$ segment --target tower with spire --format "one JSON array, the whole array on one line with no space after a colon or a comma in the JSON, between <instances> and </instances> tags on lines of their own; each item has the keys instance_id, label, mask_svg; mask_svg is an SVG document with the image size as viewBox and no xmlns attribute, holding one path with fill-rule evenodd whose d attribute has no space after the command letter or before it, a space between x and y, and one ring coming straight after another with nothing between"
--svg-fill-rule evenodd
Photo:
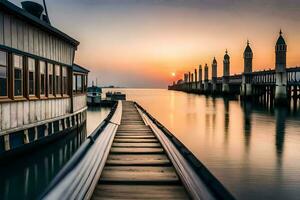
<instances>
[{"instance_id":1,"label":"tower with spire","mask_svg":"<svg viewBox=\"0 0 300 200\"><path fill-rule=\"evenodd\" d=\"M205 64L204 73L204 92L208 92L208 88L209 90L208 85L208 80L209 82L208 77L208 66L209 65Z\"/></svg>"},{"instance_id":2,"label":"tower with spire","mask_svg":"<svg viewBox=\"0 0 300 200\"><path fill-rule=\"evenodd\" d=\"M247 45L244 52L244 73L251 73L252 71L252 66L253 54L252 50L250 46L249 40L247 40Z\"/></svg>"},{"instance_id":3,"label":"tower with spire","mask_svg":"<svg viewBox=\"0 0 300 200\"><path fill-rule=\"evenodd\" d=\"M214 94L217 90L217 62L215 56L212 63L212 91Z\"/></svg>"},{"instance_id":4,"label":"tower with spire","mask_svg":"<svg viewBox=\"0 0 300 200\"><path fill-rule=\"evenodd\" d=\"M202 90L202 65L199 65L198 75L199 77L199 88L201 92Z\"/></svg>"},{"instance_id":5,"label":"tower with spire","mask_svg":"<svg viewBox=\"0 0 300 200\"><path fill-rule=\"evenodd\" d=\"M195 67L194 71L195 77L195 82L194 86L195 84L195 89L199 88L198 87L197 84L198 86L197 80L198 82L197 78L198 79L197 73L197 69Z\"/></svg>"},{"instance_id":6,"label":"tower with spire","mask_svg":"<svg viewBox=\"0 0 300 200\"><path fill-rule=\"evenodd\" d=\"M279 104L286 103L287 101L287 82L286 63L286 58L287 46L285 41L282 35L282 31L280 30L278 39L277 40L275 47L275 52L276 56L275 63L276 79L275 98L275 103Z\"/></svg>"},{"instance_id":7,"label":"tower with spire","mask_svg":"<svg viewBox=\"0 0 300 200\"><path fill-rule=\"evenodd\" d=\"M252 71L252 66L253 54L252 50L250 46L249 40L247 40L247 42L246 49L245 47L243 58L244 56L244 71L242 75L242 82L241 89L240 93L242 97L247 97L252 95L251 75Z\"/></svg>"},{"instance_id":8,"label":"tower with spire","mask_svg":"<svg viewBox=\"0 0 300 200\"><path fill-rule=\"evenodd\" d=\"M230 92L229 85L230 68L230 57L229 57L227 49L226 49L223 62L223 72L222 87L222 91L224 94L228 94Z\"/></svg>"}]
</instances>

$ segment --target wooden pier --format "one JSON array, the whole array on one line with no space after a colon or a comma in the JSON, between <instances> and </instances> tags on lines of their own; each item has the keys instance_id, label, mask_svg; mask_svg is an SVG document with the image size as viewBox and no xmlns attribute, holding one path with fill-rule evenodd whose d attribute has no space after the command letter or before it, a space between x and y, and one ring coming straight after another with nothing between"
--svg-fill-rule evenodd
<instances>
[{"instance_id":1,"label":"wooden pier","mask_svg":"<svg viewBox=\"0 0 300 200\"><path fill-rule=\"evenodd\" d=\"M133 102L124 102L121 124L118 129L111 148L106 164L93 194L92 199L177 199L188 199L187 193L175 170L168 157L164 151L160 143L150 128L144 122Z\"/></svg>"},{"instance_id":2,"label":"wooden pier","mask_svg":"<svg viewBox=\"0 0 300 200\"><path fill-rule=\"evenodd\" d=\"M90 199L98 200L103 199L203 199L207 200L220 199L226 199L230 200L234 198L226 189L208 170L182 143L140 106L134 102L126 101L119 101L108 116L86 140L71 159L50 183L48 187L42 195L40 199Z\"/></svg>"}]
</instances>

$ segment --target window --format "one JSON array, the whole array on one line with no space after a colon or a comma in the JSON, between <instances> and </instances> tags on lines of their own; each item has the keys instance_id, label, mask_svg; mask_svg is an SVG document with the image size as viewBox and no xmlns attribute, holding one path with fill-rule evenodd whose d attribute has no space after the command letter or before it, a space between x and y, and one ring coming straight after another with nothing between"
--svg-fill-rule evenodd
<instances>
[{"instance_id":1,"label":"window","mask_svg":"<svg viewBox=\"0 0 300 200\"><path fill-rule=\"evenodd\" d=\"M55 93L56 95L61 94L61 69L59 65L55 65L55 78L56 84L55 82L56 87L56 91Z\"/></svg>"},{"instance_id":2,"label":"window","mask_svg":"<svg viewBox=\"0 0 300 200\"><path fill-rule=\"evenodd\" d=\"M73 75L73 93L76 93L76 75Z\"/></svg>"},{"instance_id":3,"label":"window","mask_svg":"<svg viewBox=\"0 0 300 200\"><path fill-rule=\"evenodd\" d=\"M2 51L0 51L0 97L3 97L8 96L7 93L7 53Z\"/></svg>"},{"instance_id":4,"label":"window","mask_svg":"<svg viewBox=\"0 0 300 200\"><path fill-rule=\"evenodd\" d=\"M63 87L63 94L68 94L68 72L67 74L68 70L67 72L67 67L64 66L62 69L63 77L63 85L62 83Z\"/></svg>"},{"instance_id":5,"label":"window","mask_svg":"<svg viewBox=\"0 0 300 200\"><path fill-rule=\"evenodd\" d=\"M21 56L15 55L13 57L14 78L14 96L22 96L23 94L23 60Z\"/></svg>"},{"instance_id":6,"label":"window","mask_svg":"<svg viewBox=\"0 0 300 200\"><path fill-rule=\"evenodd\" d=\"M49 93L47 94L52 95L53 95L53 91L54 87L52 86L54 86L53 73L53 64L48 63L48 89Z\"/></svg>"},{"instance_id":7,"label":"window","mask_svg":"<svg viewBox=\"0 0 300 200\"><path fill-rule=\"evenodd\" d=\"M82 91L82 75L78 75L76 76L77 78L77 82L76 80L77 86L76 85L77 93L81 93Z\"/></svg>"},{"instance_id":8,"label":"window","mask_svg":"<svg viewBox=\"0 0 300 200\"><path fill-rule=\"evenodd\" d=\"M31 96L35 95L35 60L31 58L28 58L28 79L29 91L29 95Z\"/></svg>"},{"instance_id":9,"label":"window","mask_svg":"<svg viewBox=\"0 0 300 200\"><path fill-rule=\"evenodd\" d=\"M86 92L87 88L87 76L83 75L83 92Z\"/></svg>"},{"instance_id":10,"label":"window","mask_svg":"<svg viewBox=\"0 0 300 200\"><path fill-rule=\"evenodd\" d=\"M46 65L44 61L40 61L40 93L41 95L45 95L46 75Z\"/></svg>"}]
</instances>

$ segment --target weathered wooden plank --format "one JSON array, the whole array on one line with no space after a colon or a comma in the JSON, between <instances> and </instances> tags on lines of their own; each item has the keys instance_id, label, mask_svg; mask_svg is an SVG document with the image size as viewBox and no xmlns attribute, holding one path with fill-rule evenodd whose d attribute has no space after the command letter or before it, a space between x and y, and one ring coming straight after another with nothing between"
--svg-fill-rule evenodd
<instances>
[{"instance_id":1,"label":"weathered wooden plank","mask_svg":"<svg viewBox=\"0 0 300 200\"><path fill-rule=\"evenodd\" d=\"M154 185L116 185L105 184L101 185L98 185L95 190L94 195L93 193L92 199L96 200L105 199L117 200L118 199L145 199L149 200L151 199L180 200L189 199L187 194L183 186L171 185L172 186L166 185L158 185L160 186Z\"/></svg>"},{"instance_id":2,"label":"weathered wooden plank","mask_svg":"<svg viewBox=\"0 0 300 200\"><path fill-rule=\"evenodd\" d=\"M161 148L134 148L118 147L112 147L110 152L113 153L128 153L126 154L130 153L134 154L149 153L163 153L163 149Z\"/></svg>"},{"instance_id":3,"label":"weathered wooden plank","mask_svg":"<svg viewBox=\"0 0 300 200\"><path fill-rule=\"evenodd\" d=\"M29 123L34 123L36 118L35 109L35 102L34 101L30 101L29 104Z\"/></svg>"},{"instance_id":4,"label":"weathered wooden plank","mask_svg":"<svg viewBox=\"0 0 300 200\"><path fill-rule=\"evenodd\" d=\"M144 135L140 136L134 135L118 135L120 136L115 136L115 139L153 139L156 137L153 135Z\"/></svg>"},{"instance_id":5,"label":"weathered wooden plank","mask_svg":"<svg viewBox=\"0 0 300 200\"><path fill-rule=\"evenodd\" d=\"M25 126L27 124L29 124L29 102L27 101L23 103L24 109L23 107L24 111L23 115L25 116L23 116L24 120L24 122Z\"/></svg>"},{"instance_id":6,"label":"weathered wooden plank","mask_svg":"<svg viewBox=\"0 0 300 200\"><path fill-rule=\"evenodd\" d=\"M24 107L23 109L24 103L22 102L18 102L17 105L17 126L19 127L23 125L24 121Z\"/></svg>"},{"instance_id":7,"label":"weathered wooden plank","mask_svg":"<svg viewBox=\"0 0 300 200\"><path fill-rule=\"evenodd\" d=\"M10 128L14 128L17 127L17 117L18 119L17 110L17 103L11 103L10 108L10 115L5 116L8 117L10 116Z\"/></svg>"},{"instance_id":8,"label":"weathered wooden plank","mask_svg":"<svg viewBox=\"0 0 300 200\"><path fill-rule=\"evenodd\" d=\"M170 164L170 162L166 155L162 154L134 154L136 155L130 154L110 154L107 160L107 165L152 165L166 165Z\"/></svg>"},{"instance_id":9,"label":"weathered wooden plank","mask_svg":"<svg viewBox=\"0 0 300 200\"><path fill-rule=\"evenodd\" d=\"M148 147L155 148L161 147L161 144L159 143L123 143L115 142L111 145L114 147L122 147L137 148L144 148Z\"/></svg>"},{"instance_id":10,"label":"weathered wooden plank","mask_svg":"<svg viewBox=\"0 0 300 200\"><path fill-rule=\"evenodd\" d=\"M158 166L154 167L150 166L106 166L103 171L100 178L100 182L106 182L104 181L115 182L144 182L149 183L153 182L158 183L176 183L180 180L179 179L173 167L168 167Z\"/></svg>"},{"instance_id":11,"label":"weathered wooden plank","mask_svg":"<svg viewBox=\"0 0 300 200\"><path fill-rule=\"evenodd\" d=\"M149 133L137 132L126 132L128 133L121 132L117 132L116 135L119 136L146 136L153 135L153 133Z\"/></svg>"},{"instance_id":12,"label":"weathered wooden plank","mask_svg":"<svg viewBox=\"0 0 300 200\"><path fill-rule=\"evenodd\" d=\"M120 138L115 138L114 141L115 142L131 143L154 143L159 141L156 139L136 139L132 138L134 139L122 138L118 139Z\"/></svg>"},{"instance_id":13,"label":"weathered wooden plank","mask_svg":"<svg viewBox=\"0 0 300 200\"><path fill-rule=\"evenodd\" d=\"M2 121L0 122L2 125L2 130L5 130L10 128L10 119L12 118L6 116L10 116L10 103L3 103L2 106Z\"/></svg>"}]
</instances>

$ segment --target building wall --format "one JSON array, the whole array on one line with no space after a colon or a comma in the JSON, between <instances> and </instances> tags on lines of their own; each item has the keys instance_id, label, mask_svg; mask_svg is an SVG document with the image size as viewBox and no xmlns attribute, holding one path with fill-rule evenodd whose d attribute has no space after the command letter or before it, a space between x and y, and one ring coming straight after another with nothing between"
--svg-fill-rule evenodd
<instances>
[{"instance_id":1,"label":"building wall","mask_svg":"<svg viewBox=\"0 0 300 200\"><path fill-rule=\"evenodd\" d=\"M73 112L75 112L81 109L86 107L87 101L87 95L85 94L80 94L82 95L77 95L73 96Z\"/></svg>"},{"instance_id":2,"label":"building wall","mask_svg":"<svg viewBox=\"0 0 300 200\"><path fill-rule=\"evenodd\" d=\"M0 131L2 131L18 127L22 127L22 126L45 120L50 119L68 114L71 112L71 98L66 98L62 99L49 99L33 101L22 101L6 103L0 103Z\"/></svg>"},{"instance_id":3,"label":"building wall","mask_svg":"<svg viewBox=\"0 0 300 200\"><path fill-rule=\"evenodd\" d=\"M75 50L73 46L53 35L43 30L36 26L27 23L21 20L14 16L7 14L0 10L0 45L2 45L16 49L38 56L52 60L56 61L63 64L72 65L74 53Z\"/></svg>"}]
</instances>

